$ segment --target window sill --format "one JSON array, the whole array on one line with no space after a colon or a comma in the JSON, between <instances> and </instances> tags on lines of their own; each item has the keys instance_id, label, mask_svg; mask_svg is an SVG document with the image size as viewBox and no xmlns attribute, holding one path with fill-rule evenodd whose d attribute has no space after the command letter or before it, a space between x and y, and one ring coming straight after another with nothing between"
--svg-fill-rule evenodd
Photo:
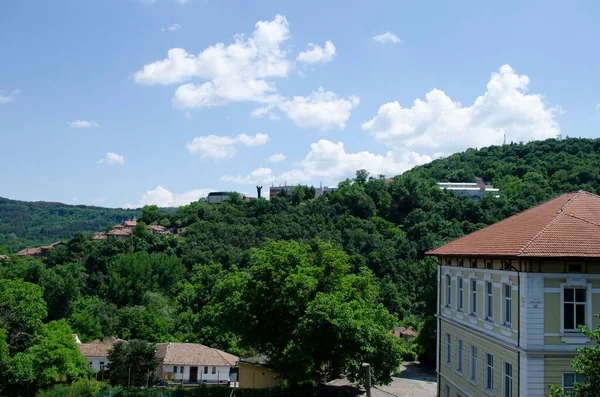
<instances>
[{"instance_id":1,"label":"window sill","mask_svg":"<svg viewBox=\"0 0 600 397\"><path fill-rule=\"evenodd\" d=\"M458 375L462 376L463 374L462 370L459 371L458 369L457 371L455 371Z\"/></svg>"},{"instance_id":2,"label":"window sill","mask_svg":"<svg viewBox=\"0 0 600 397\"><path fill-rule=\"evenodd\" d=\"M472 324L476 325L478 322L478 317L477 319L476 314L471 314L469 317L469 322Z\"/></svg>"},{"instance_id":3,"label":"window sill","mask_svg":"<svg viewBox=\"0 0 600 397\"><path fill-rule=\"evenodd\" d=\"M476 386L477 384L477 379L469 378L469 382L474 385Z\"/></svg>"},{"instance_id":4,"label":"window sill","mask_svg":"<svg viewBox=\"0 0 600 397\"><path fill-rule=\"evenodd\" d=\"M494 394L494 391L486 388L484 388L483 391L487 394L491 396L495 395Z\"/></svg>"},{"instance_id":5,"label":"window sill","mask_svg":"<svg viewBox=\"0 0 600 397\"><path fill-rule=\"evenodd\" d=\"M561 338L561 342L565 343L566 344L586 344L590 342L590 338L578 331L574 332L563 332L560 334Z\"/></svg>"},{"instance_id":6,"label":"window sill","mask_svg":"<svg viewBox=\"0 0 600 397\"><path fill-rule=\"evenodd\" d=\"M501 325L500 330L500 331L504 336L508 336L508 337L512 336L512 326L509 324L508 324Z\"/></svg>"},{"instance_id":7,"label":"window sill","mask_svg":"<svg viewBox=\"0 0 600 397\"><path fill-rule=\"evenodd\" d=\"M492 322L488 319L487 318L484 322L484 328L486 328L488 330L493 330L494 326L493 322Z\"/></svg>"}]
</instances>

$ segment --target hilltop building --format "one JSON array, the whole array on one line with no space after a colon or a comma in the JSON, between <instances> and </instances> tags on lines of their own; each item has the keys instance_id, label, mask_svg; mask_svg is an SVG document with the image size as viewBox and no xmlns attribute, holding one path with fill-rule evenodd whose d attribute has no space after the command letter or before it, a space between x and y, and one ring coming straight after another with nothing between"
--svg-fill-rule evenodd
<instances>
[{"instance_id":1,"label":"hilltop building","mask_svg":"<svg viewBox=\"0 0 600 397\"><path fill-rule=\"evenodd\" d=\"M477 178L477 183L455 182L438 182L437 186L445 190L451 190L459 197L467 197L472 199L479 200L489 193L490 193L495 197L500 197L500 190L488 183L484 183L481 178Z\"/></svg>"},{"instance_id":2,"label":"hilltop building","mask_svg":"<svg viewBox=\"0 0 600 397\"><path fill-rule=\"evenodd\" d=\"M570 365L577 353L576 348L590 345L590 340L578 330L579 324L595 329L600 323L592 314L600 312L600 196L581 191L563 195L428 252L438 260L438 344L438 396L458 396L541 397L549 394L548 385L556 385L568 392L576 380L581 382Z\"/></svg>"}]
</instances>

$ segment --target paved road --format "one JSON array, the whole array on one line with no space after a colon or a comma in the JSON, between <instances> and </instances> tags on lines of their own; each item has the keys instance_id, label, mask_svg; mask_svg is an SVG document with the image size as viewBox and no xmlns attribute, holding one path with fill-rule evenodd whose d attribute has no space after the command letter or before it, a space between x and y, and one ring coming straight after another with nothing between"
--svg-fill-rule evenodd
<instances>
[{"instance_id":1,"label":"paved road","mask_svg":"<svg viewBox=\"0 0 600 397\"><path fill-rule=\"evenodd\" d=\"M400 374L394 377L392 383L387 386L382 386L372 389L372 397L435 397L437 392L437 382L435 373L425 369L416 363L406 363L402 366ZM331 384L340 386L351 385L346 379L341 379ZM362 396L366 396L366 392L363 391Z\"/></svg>"}]
</instances>

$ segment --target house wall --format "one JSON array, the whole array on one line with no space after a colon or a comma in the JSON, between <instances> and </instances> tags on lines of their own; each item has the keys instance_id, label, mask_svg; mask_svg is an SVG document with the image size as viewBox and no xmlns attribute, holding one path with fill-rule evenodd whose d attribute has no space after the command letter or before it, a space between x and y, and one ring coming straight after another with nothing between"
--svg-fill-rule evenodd
<instances>
[{"instance_id":1,"label":"house wall","mask_svg":"<svg viewBox=\"0 0 600 397\"><path fill-rule=\"evenodd\" d=\"M101 365L105 365L105 371L108 367L108 357L85 357L88 361L89 364L90 362L90 368L98 371L102 369Z\"/></svg>"},{"instance_id":2,"label":"house wall","mask_svg":"<svg viewBox=\"0 0 600 397\"><path fill-rule=\"evenodd\" d=\"M258 389L263 388L272 388L280 386L281 382L278 374L272 371L268 368L264 366L248 364L249 363L239 363L239 388L254 388Z\"/></svg>"},{"instance_id":3,"label":"house wall","mask_svg":"<svg viewBox=\"0 0 600 397\"><path fill-rule=\"evenodd\" d=\"M198 377L197 382L199 383L203 382L210 383L227 383L229 380L230 367L222 366L215 366L216 373L212 375L212 370L213 366L206 366L208 373L204 374L204 366L198 366ZM181 366L177 364L177 374L174 373L174 369L175 365L163 365L163 377L168 380L172 373L174 381L181 381L183 375L184 382L188 382L190 378L190 366L183 366L183 373L181 373Z\"/></svg>"}]
</instances>

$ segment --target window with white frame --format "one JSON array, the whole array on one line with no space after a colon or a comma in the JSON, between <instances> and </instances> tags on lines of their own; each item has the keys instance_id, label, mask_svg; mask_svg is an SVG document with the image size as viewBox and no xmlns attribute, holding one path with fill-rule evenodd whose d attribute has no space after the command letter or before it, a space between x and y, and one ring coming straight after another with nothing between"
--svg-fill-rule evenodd
<instances>
[{"instance_id":1,"label":"window with white frame","mask_svg":"<svg viewBox=\"0 0 600 397\"><path fill-rule=\"evenodd\" d=\"M585 376L579 374L573 373L564 373L563 376L563 391L566 395L572 392L574 388L575 383L586 383L586 379Z\"/></svg>"},{"instance_id":2,"label":"window with white frame","mask_svg":"<svg viewBox=\"0 0 600 397\"><path fill-rule=\"evenodd\" d=\"M503 397L512 397L512 366L510 363L504 362L503 369L503 376L504 380L503 385Z\"/></svg>"},{"instance_id":3,"label":"window with white frame","mask_svg":"<svg viewBox=\"0 0 600 397\"><path fill-rule=\"evenodd\" d=\"M450 275L446 275L446 290L445 299L446 307L451 307L451 298L452 292L451 279Z\"/></svg>"},{"instance_id":4,"label":"window with white frame","mask_svg":"<svg viewBox=\"0 0 600 397\"><path fill-rule=\"evenodd\" d=\"M470 363L470 380L474 382L476 382L477 378L477 347L475 346L471 346Z\"/></svg>"},{"instance_id":5,"label":"window with white frame","mask_svg":"<svg viewBox=\"0 0 600 397\"><path fill-rule=\"evenodd\" d=\"M471 287L470 294L470 314L474 316L477 316L477 278L476 280L475 278L470 280Z\"/></svg>"},{"instance_id":6,"label":"window with white frame","mask_svg":"<svg viewBox=\"0 0 600 397\"><path fill-rule=\"evenodd\" d=\"M503 324L507 326L512 326L512 286L509 284L503 284L502 288L503 290Z\"/></svg>"},{"instance_id":7,"label":"window with white frame","mask_svg":"<svg viewBox=\"0 0 600 397\"><path fill-rule=\"evenodd\" d=\"M457 341L457 367L456 371L462 373L462 369L463 369L462 365L463 359L463 342L460 338Z\"/></svg>"},{"instance_id":8,"label":"window with white frame","mask_svg":"<svg viewBox=\"0 0 600 397\"><path fill-rule=\"evenodd\" d=\"M446 333L446 359L445 361L446 365L450 366L451 354L451 338L450 334Z\"/></svg>"},{"instance_id":9,"label":"window with white frame","mask_svg":"<svg viewBox=\"0 0 600 397\"><path fill-rule=\"evenodd\" d=\"M445 387L445 395L446 397L450 397L450 388L447 384Z\"/></svg>"},{"instance_id":10,"label":"window with white frame","mask_svg":"<svg viewBox=\"0 0 600 397\"><path fill-rule=\"evenodd\" d=\"M457 310L459 311L463 311L464 309L464 282L463 278L457 278Z\"/></svg>"},{"instance_id":11,"label":"window with white frame","mask_svg":"<svg viewBox=\"0 0 600 397\"><path fill-rule=\"evenodd\" d=\"M493 391L493 385L494 387L493 379L493 375L494 359L492 355L488 353L485 353L484 380L484 385L485 389L489 391Z\"/></svg>"},{"instance_id":12,"label":"window with white frame","mask_svg":"<svg viewBox=\"0 0 600 397\"><path fill-rule=\"evenodd\" d=\"M174 366L173 369L173 371L176 375L178 368L178 366Z\"/></svg>"},{"instance_id":13,"label":"window with white frame","mask_svg":"<svg viewBox=\"0 0 600 397\"><path fill-rule=\"evenodd\" d=\"M485 283L485 318L488 320L493 321L494 311L493 284L490 280Z\"/></svg>"},{"instance_id":14,"label":"window with white frame","mask_svg":"<svg viewBox=\"0 0 600 397\"><path fill-rule=\"evenodd\" d=\"M578 325L586 325L587 299L587 290L583 287L565 287L563 290L563 329L567 332L574 332L578 331Z\"/></svg>"}]
</instances>

